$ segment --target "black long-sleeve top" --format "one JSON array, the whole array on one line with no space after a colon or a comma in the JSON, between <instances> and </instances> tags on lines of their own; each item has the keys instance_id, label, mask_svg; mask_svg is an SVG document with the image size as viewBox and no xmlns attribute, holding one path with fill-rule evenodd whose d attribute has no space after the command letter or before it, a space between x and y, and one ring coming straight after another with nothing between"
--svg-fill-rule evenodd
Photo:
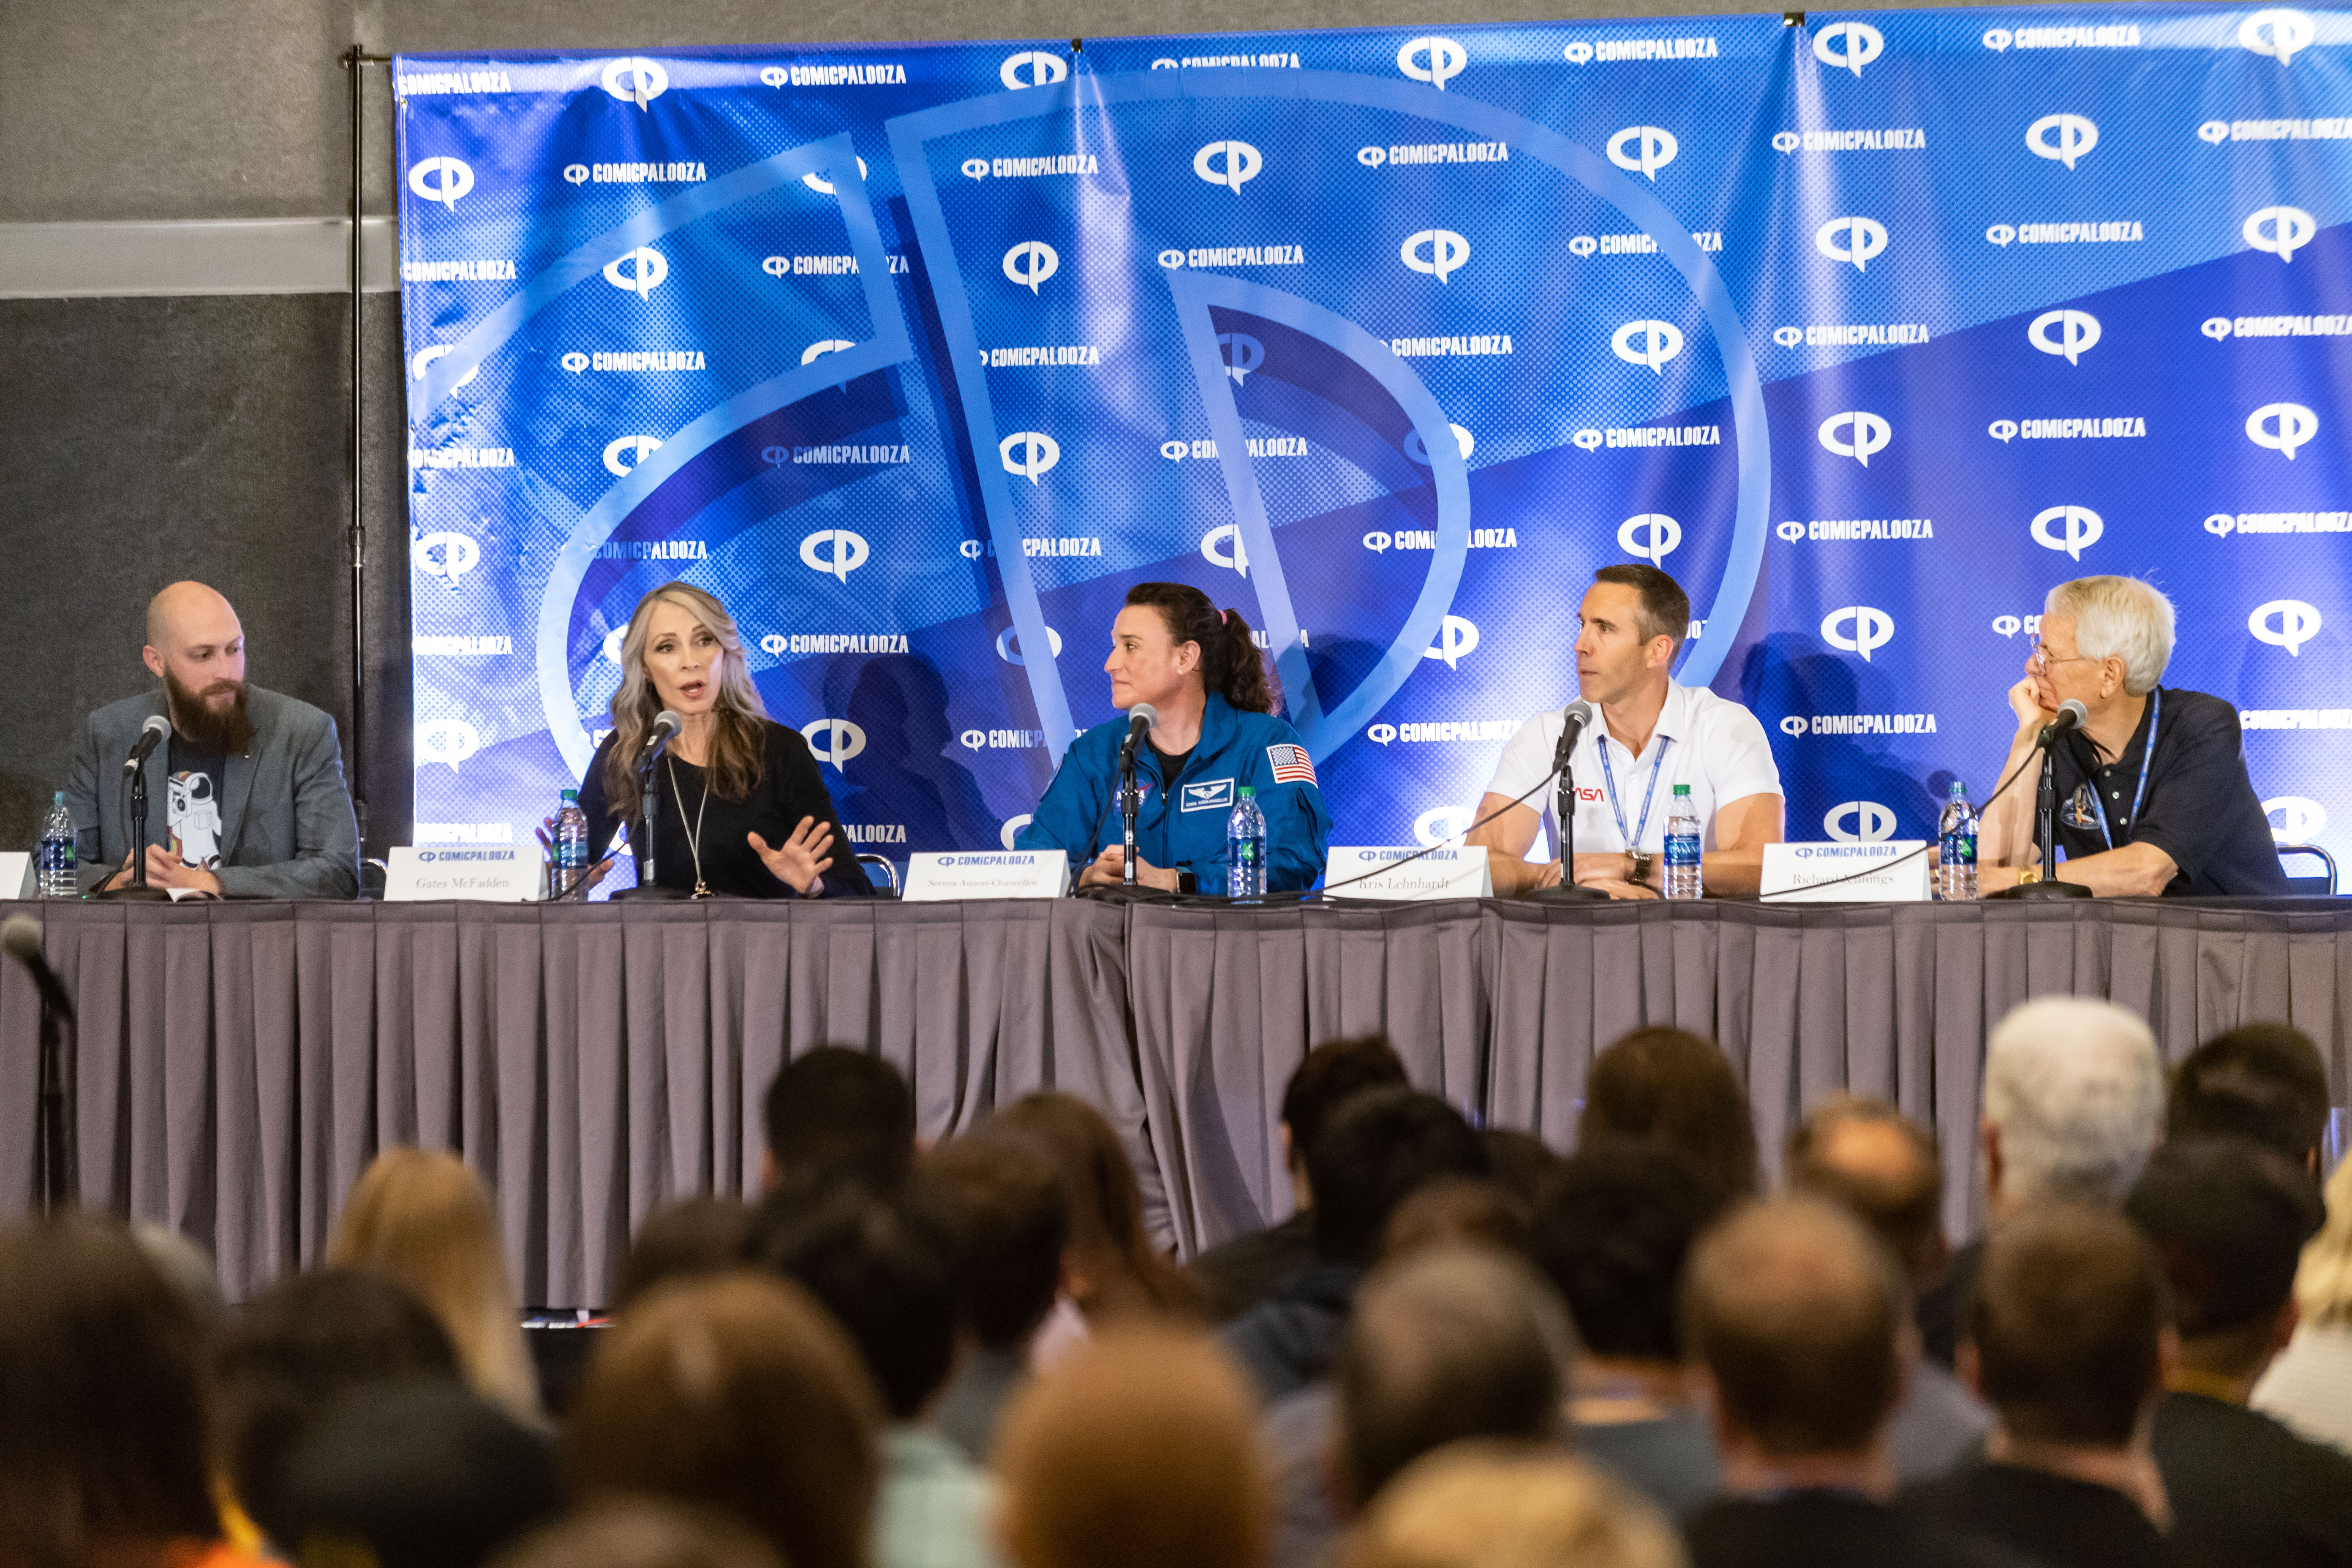
<instances>
[{"instance_id":1,"label":"black long-sleeve top","mask_svg":"<svg viewBox=\"0 0 2352 1568\"><path fill-rule=\"evenodd\" d=\"M814 757L798 730L763 720L764 774L744 800L732 802L712 795L705 806L706 770L668 754L655 766L656 880L662 886L691 892L697 877L693 839L698 813L701 818L698 838L702 881L716 894L751 898L798 897L795 890L772 874L747 838L754 831L773 849L784 844L803 816L812 816L832 828L831 866L821 878L827 897L869 895L874 891L849 843ZM580 805L589 822L591 860L602 858L620 827L604 785L604 762L614 741L609 737L592 761L580 793Z\"/></svg>"}]
</instances>

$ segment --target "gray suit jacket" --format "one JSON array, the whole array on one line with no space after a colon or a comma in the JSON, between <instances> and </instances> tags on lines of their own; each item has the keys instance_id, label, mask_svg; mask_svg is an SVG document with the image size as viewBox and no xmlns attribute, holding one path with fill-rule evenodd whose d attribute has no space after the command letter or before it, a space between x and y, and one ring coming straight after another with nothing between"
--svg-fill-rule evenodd
<instances>
[{"instance_id":1,"label":"gray suit jacket","mask_svg":"<svg viewBox=\"0 0 2352 1568\"><path fill-rule=\"evenodd\" d=\"M248 685L247 709L257 732L247 753L226 759L222 784L219 880L225 895L242 898L352 899L359 890L358 837L334 721L325 711L292 698ZM122 765L148 718L166 713L161 689L109 705L89 715L75 757L66 794L76 833L79 884L87 891L120 869L131 840ZM148 843L169 847L168 740L152 752L144 766L149 797Z\"/></svg>"}]
</instances>

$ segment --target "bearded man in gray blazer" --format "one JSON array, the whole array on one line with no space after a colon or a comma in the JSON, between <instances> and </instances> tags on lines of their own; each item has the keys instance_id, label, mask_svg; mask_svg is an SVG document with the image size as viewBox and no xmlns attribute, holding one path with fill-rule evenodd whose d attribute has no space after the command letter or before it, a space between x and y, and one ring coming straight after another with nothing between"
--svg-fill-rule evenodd
<instances>
[{"instance_id":1,"label":"bearded man in gray blazer","mask_svg":"<svg viewBox=\"0 0 2352 1568\"><path fill-rule=\"evenodd\" d=\"M334 721L325 711L292 698L247 685L244 632L226 597L201 583L181 582L161 591L148 606L143 659L163 689L113 703L89 716L72 769L67 795L83 889L129 883L131 854L143 854L150 886L225 897L349 900L359 891L358 837ZM150 718L167 718L170 732L144 762L150 805L146 845L131 846L123 765Z\"/></svg>"}]
</instances>

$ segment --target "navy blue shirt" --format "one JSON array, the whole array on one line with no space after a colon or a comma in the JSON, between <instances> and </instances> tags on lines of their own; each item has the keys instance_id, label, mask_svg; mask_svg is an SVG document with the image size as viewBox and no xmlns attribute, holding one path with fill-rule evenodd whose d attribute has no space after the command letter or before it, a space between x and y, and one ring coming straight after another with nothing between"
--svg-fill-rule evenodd
<instances>
[{"instance_id":1,"label":"navy blue shirt","mask_svg":"<svg viewBox=\"0 0 2352 1568\"><path fill-rule=\"evenodd\" d=\"M2164 890L2166 896L2286 895L2288 889L2265 814L2247 772L2237 710L2230 704L2209 694L2161 687L2161 715L2143 805L2135 818L2133 805L2156 705L2152 696L2121 756L2103 763L2087 736L2075 731L2055 750L2053 773L2057 795L2056 840L2067 858L2104 853L2111 847L2089 806L2089 791L2096 789L2115 848L2135 841L2153 844L2173 859L2179 872ZM2032 787L2035 780L2030 772L2018 787Z\"/></svg>"}]
</instances>

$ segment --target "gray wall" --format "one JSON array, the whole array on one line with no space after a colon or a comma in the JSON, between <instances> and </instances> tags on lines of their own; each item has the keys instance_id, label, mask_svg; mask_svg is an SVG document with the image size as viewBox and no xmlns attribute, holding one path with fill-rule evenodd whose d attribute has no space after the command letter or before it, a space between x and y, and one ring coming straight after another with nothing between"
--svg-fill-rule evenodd
<instances>
[{"instance_id":1,"label":"gray wall","mask_svg":"<svg viewBox=\"0 0 2352 1568\"><path fill-rule=\"evenodd\" d=\"M348 430L349 305L331 251L268 273L277 292L195 292L181 297L25 298L27 246L85 246L93 271L126 247L148 247L157 271L186 270L191 291L237 289L216 263L198 267L181 223L348 216L347 79L335 57L354 42L373 52L1191 33L1722 12L1695 0L1200 0L1184 6L1142 0L1009 0L982 7L920 0L821 0L792 9L726 0L11 0L0 5L0 649L15 677L0 685L0 847L29 846L49 790L61 785L81 714L149 684L138 658L144 600L182 575L209 579L237 603L250 637L250 678L329 709L352 742ZM408 838L410 823L406 573L396 296L367 296L367 677L359 785L371 854ZM389 78L378 66L367 71L368 214L392 209ZM155 226L96 232L47 226L98 222Z\"/></svg>"}]
</instances>

